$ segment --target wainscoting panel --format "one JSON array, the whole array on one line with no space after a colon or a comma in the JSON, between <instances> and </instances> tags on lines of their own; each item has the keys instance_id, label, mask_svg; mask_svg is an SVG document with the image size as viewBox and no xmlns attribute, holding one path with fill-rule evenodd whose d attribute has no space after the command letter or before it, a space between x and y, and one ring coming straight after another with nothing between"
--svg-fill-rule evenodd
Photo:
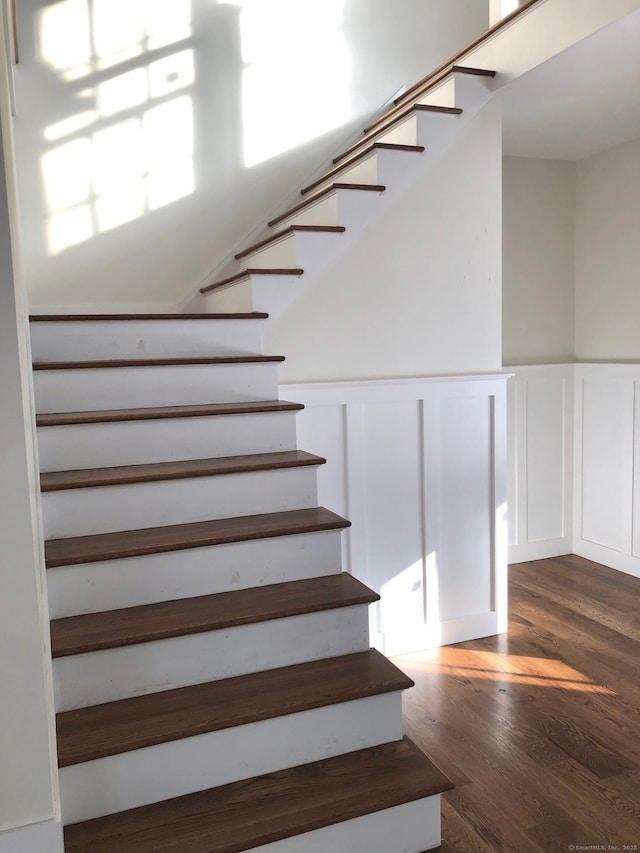
<instances>
[{"instance_id":1,"label":"wainscoting panel","mask_svg":"<svg viewBox=\"0 0 640 853\"><path fill-rule=\"evenodd\" d=\"M566 554L572 551L573 485L573 365L560 365L505 367L512 376L508 385L508 451L509 561L514 563Z\"/></svg>"},{"instance_id":2,"label":"wainscoting panel","mask_svg":"<svg viewBox=\"0 0 640 853\"><path fill-rule=\"evenodd\" d=\"M640 382L640 364L576 364L575 369L575 394L576 398L575 463L574 551L579 555L640 577L640 436L638 412L638 386Z\"/></svg>"},{"instance_id":3,"label":"wainscoting panel","mask_svg":"<svg viewBox=\"0 0 640 853\"><path fill-rule=\"evenodd\" d=\"M346 537L345 568L381 594L381 601L371 609L372 641L387 654L396 654L506 631L506 376L492 375L367 382L325 383L281 386L281 397L306 404L298 419L299 447L329 458L319 477L319 500L325 506L348 517L353 523Z\"/></svg>"}]
</instances>

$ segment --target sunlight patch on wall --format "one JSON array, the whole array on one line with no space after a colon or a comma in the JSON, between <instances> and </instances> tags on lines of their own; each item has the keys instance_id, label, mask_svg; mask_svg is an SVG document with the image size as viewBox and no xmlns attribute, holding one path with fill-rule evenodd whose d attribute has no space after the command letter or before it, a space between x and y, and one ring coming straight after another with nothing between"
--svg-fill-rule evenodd
<instances>
[{"instance_id":1,"label":"sunlight patch on wall","mask_svg":"<svg viewBox=\"0 0 640 853\"><path fill-rule=\"evenodd\" d=\"M500 9L502 18L513 12L519 7L519 0L501 0L501 5Z\"/></svg>"},{"instance_id":2,"label":"sunlight patch on wall","mask_svg":"<svg viewBox=\"0 0 640 853\"><path fill-rule=\"evenodd\" d=\"M84 78L87 87L74 92L77 113L62 117L44 129L44 139L53 144L42 156L41 167L47 218L48 253L54 254L191 194L194 189L193 150L193 101L188 91L195 79L193 51L184 45L191 34L191 1L183 0L63 0L45 8L40 15L40 55L43 62L67 85ZM175 44L177 51L156 58L152 51Z\"/></svg>"},{"instance_id":3,"label":"sunlight patch on wall","mask_svg":"<svg viewBox=\"0 0 640 853\"><path fill-rule=\"evenodd\" d=\"M244 162L249 167L294 148L347 122L350 117L350 60L347 42L342 31L344 0L218 0L242 8L240 19L242 54L244 65L242 82L243 102Z\"/></svg>"},{"instance_id":4,"label":"sunlight patch on wall","mask_svg":"<svg viewBox=\"0 0 640 853\"><path fill-rule=\"evenodd\" d=\"M423 560L420 559L383 584L381 591L381 599L382 617L384 625L383 630L388 631L391 625L422 624L425 618L424 607L424 594L423 583L424 571Z\"/></svg>"}]
</instances>

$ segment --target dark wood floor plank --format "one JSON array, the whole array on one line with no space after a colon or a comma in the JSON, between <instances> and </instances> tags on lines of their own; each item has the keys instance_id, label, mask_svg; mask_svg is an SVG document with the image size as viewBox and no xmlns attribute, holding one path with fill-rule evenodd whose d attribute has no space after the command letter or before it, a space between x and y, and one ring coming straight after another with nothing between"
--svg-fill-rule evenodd
<instances>
[{"instance_id":1,"label":"dark wood floor plank","mask_svg":"<svg viewBox=\"0 0 640 853\"><path fill-rule=\"evenodd\" d=\"M495 837L488 844L475 830L472 826L445 797L442 801L442 829L443 843L441 847L442 853L491 853L495 853L496 848L493 842Z\"/></svg>"},{"instance_id":2,"label":"dark wood floor plank","mask_svg":"<svg viewBox=\"0 0 640 853\"><path fill-rule=\"evenodd\" d=\"M449 789L451 784L407 739L208 790L152 805L65 827L65 853L195 853L240 853L262 844L274 843L284 838L433 795Z\"/></svg>"},{"instance_id":3,"label":"dark wood floor plank","mask_svg":"<svg viewBox=\"0 0 640 853\"><path fill-rule=\"evenodd\" d=\"M204 632L229 629L235 627L332 609L371 603L379 599L379 595L373 592L347 572L334 575L177 600L110 611L55 619L51 623L52 656L56 658Z\"/></svg>"},{"instance_id":4,"label":"dark wood floor plank","mask_svg":"<svg viewBox=\"0 0 640 853\"><path fill-rule=\"evenodd\" d=\"M633 612L623 612L617 606L607 605L602 598L598 599L589 595L588 591L579 588L577 584L565 585L563 590L558 581L559 573L546 573L541 569L534 573L525 568L518 575L517 582L529 589L544 593L550 601L562 605L586 617L595 623L605 626L634 640L640 642L640 615L637 611Z\"/></svg>"},{"instance_id":5,"label":"dark wood floor plank","mask_svg":"<svg viewBox=\"0 0 640 853\"><path fill-rule=\"evenodd\" d=\"M57 714L58 758L60 767L72 765L179 739L330 705L409 688L414 683L377 651L363 652L165 691Z\"/></svg>"},{"instance_id":6,"label":"dark wood floor plank","mask_svg":"<svg viewBox=\"0 0 640 853\"><path fill-rule=\"evenodd\" d=\"M403 699L406 730L458 786L446 796L443 808L443 849L456 851L564 853L572 845L640 845L640 649L635 631L639 624L640 581L572 555L510 567L510 633L394 659L417 684Z\"/></svg>"}]
</instances>

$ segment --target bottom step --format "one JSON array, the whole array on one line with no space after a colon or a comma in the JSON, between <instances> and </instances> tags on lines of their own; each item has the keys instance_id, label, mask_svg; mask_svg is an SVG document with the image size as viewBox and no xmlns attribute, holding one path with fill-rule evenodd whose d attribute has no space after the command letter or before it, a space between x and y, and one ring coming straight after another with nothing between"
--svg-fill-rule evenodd
<instances>
[{"instance_id":1,"label":"bottom step","mask_svg":"<svg viewBox=\"0 0 640 853\"><path fill-rule=\"evenodd\" d=\"M419 853L440 843L440 794L454 786L409 740L397 741L192 794L65 827L65 853L159 853L240 853L248 850L263 853L371 853Z\"/></svg>"}]
</instances>

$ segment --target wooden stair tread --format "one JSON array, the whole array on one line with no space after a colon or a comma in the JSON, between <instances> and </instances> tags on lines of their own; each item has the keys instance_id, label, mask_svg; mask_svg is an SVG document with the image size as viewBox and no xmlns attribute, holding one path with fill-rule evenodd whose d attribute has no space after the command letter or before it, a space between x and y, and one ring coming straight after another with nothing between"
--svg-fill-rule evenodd
<instances>
[{"instance_id":1,"label":"wooden stair tread","mask_svg":"<svg viewBox=\"0 0 640 853\"><path fill-rule=\"evenodd\" d=\"M333 575L251 588L89 614L56 619L51 622L52 656L56 658L234 627L377 601L380 597L346 572Z\"/></svg>"},{"instance_id":2,"label":"wooden stair tread","mask_svg":"<svg viewBox=\"0 0 640 853\"><path fill-rule=\"evenodd\" d=\"M393 119L398 110L405 108L413 101L428 94L433 87L441 83L454 74L467 74L475 76L495 77L495 71L486 69L472 68L449 63L440 69L438 73L434 73L427 78L411 87L394 101L394 105L365 128L364 132L365 136L374 131L378 132L394 123Z\"/></svg>"},{"instance_id":3,"label":"wooden stair tread","mask_svg":"<svg viewBox=\"0 0 640 853\"><path fill-rule=\"evenodd\" d=\"M386 187L382 185L356 184L349 183L334 183L311 196L307 197L305 200L295 205L273 219L267 224L271 227L288 218L295 213L313 204L332 192L339 190L371 191L380 193L385 191Z\"/></svg>"},{"instance_id":4,"label":"wooden stair tread","mask_svg":"<svg viewBox=\"0 0 640 853\"><path fill-rule=\"evenodd\" d=\"M167 853L178 850L182 853L237 853L293 836L442 793L453 787L449 781L412 742L406 739L381 745L211 789L65 827L65 853Z\"/></svg>"},{"instance_id":5,"label":"wooden stair tread","mask_svg":"<svg viewBox=\"0 0 640 853\"><path fill-rule=\"evenodd\" d=\"M496 76L495 70L481 68L454 64L449 63L440 73L429 75L428 82L419 82L415 84L394 100L395 106L408 101L412 98L419 97L428 93L431 88L453 74L465 74L471 76L479 76L493 78Z\"/></svg>"},{"instance_id":6,"label":"wooden stair tread","mask_svg":"<svg viewBox=\"0 0 640 853\"><path fill-rule=\"evenodd\" d=\"M240 281L254 275L277 276L293 276L300 277L305 271L298 268L248 268L238 273L200 288L200 293L205 294L214 290Z\"/></svg>"},{"instance_id":7,"label":"wooden stair tread","mask_svg":"<svg viewBox=\"0 0 640 853\"><path fill-rule=\"evenodd\" d=\"M45 413L36 415L36 427L60 426L93 423L102 423L212 416L300 411L304 408L303 404L286 401L275 400L234 403L221 403L175 406L88 411L65 413Z\"/></svg>"},{"instance_id":8,"label":"wooden stair tread","mask_svg":"<svg viewBox=\"0 0 640 853\"><path fill-rule=\"evenodd\" d=\"M197 477L222 475L324 464L327 460L304 451L287 451L169 462L49 472L40 475L41 492L61 491L59 490L120 485Z\"/></svg>"},{"instance_id":9,"label":"wooden stair tread","mask_svg":"<svg viewBox=\"0 0 640 853\"><path fill-rule=\"evenodd\" d=\"M410 117L415 112L429 112L438 114L458 116L462 114L463 110L457 107L449 107L416 103L408 106L404 105L400 108L394 108L393 113L389 112L384 115L389 118L382 125L375 124L363 131L364 137L369 136L373 139L385 132L395 125ZM341 168L344 168L343 160L359 149L367 140L363 138L354 143L339 155L333 159L333 164L341 164Z\"/></svg>"},{"instance_id":10,"label":"wooden stair tread","mask_svg":"<svg viewBox=\"0 0 640 853\"><path fill-rule=\"evenodd\" d=\"M322 507L236 517L143 529L50 540L45 543L45 556L47 568L101 561L202 547L234 542L345 528L350 526L350 522Z\"/></svg>"},{"instance_id":11,"label":"wooden stair tread","mask_svg":"<svg viewBox=\"0 0 640 853\"><path fill-rule=\"evenodd\" d=\"M165 358L144 358L78 361L37 362L32 365L35 371L54 370L100 369L138 367L179 366L206 365L223 365L265 363L276 363L285 361L285 356L254 355L208 356Z\"/></svg>"},{"instance_id":12,"label":"wooden stair tread","mask_svg":"<svg viewBox=\"0 0 640 853\"><path fill-rule=\"evenodd\" d=\"M301 191L301 195L305 195L328 180L334 177L344 170L380 150L394 151L416 153L423 153L425 149L424 146L375 142L349 159L343 162L306 186Z\"/></svg>"},{"instance_id":13,"label":"wooden stair tread","mask_svg":"<svg viewBox=\"0 0 640 853\"><path fill-rule=\"evenodd\" d=\"M347 229L343 226L313 225L292 225L287 228L283 229L267 238L253 244L235 255L235 259L239 260L251 254L257 250L277 241L289 235L297 232L306 233L344 233Z\"/></svg>"},{"instance_id":14,"label":"wooden stair tread","mask_svg":"<svg viewBox=\"0 0 640 853\"><path fill-rule=\"evenodd\" d=\"M375 649L364 652L320 660L136 697L60 713L56 716L59 766L63 767L197 735L399 690L413 686L413 682Z\"/></svg>"},{"instance_id":15,"label":"wooden stair tread","mask_svg":"<svg viewBox=\"0 0 640 853\"><path fill-rule=\"evenodd\" d=\"M269 315L263 312L231 312L229 313L170 313L166 314L156 313L126 313L104 314L54 314L30 315L29 322L63 322L76 321L80 322L93 321L131 321L200 320L256 320L267 319Z\"/></svg>"}]
</instances>

